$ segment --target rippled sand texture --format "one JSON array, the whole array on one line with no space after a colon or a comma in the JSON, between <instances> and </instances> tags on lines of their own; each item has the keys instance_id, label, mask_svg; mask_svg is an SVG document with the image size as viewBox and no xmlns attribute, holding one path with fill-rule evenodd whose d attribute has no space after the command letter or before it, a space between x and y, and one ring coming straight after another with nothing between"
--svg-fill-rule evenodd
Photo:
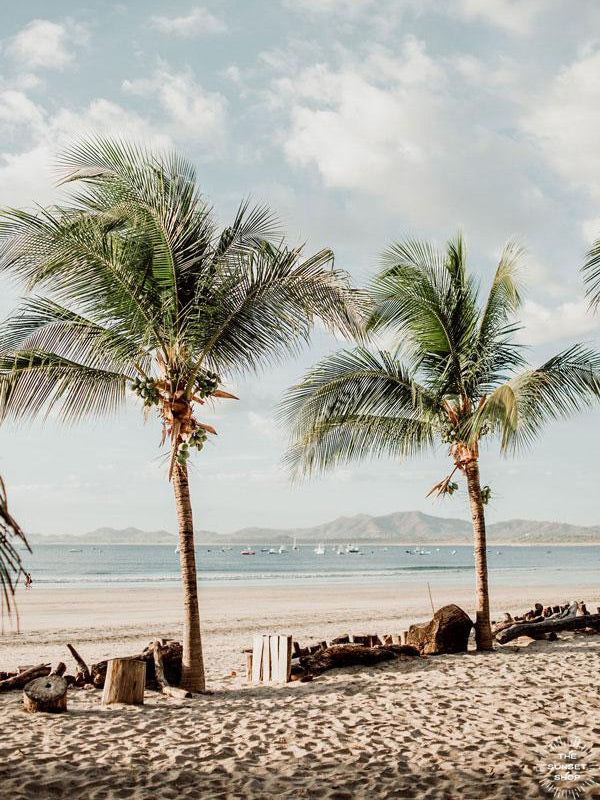
<instances>
[{"instance_id":1,"label":"rippled sand texture","mask_svg":"<svg viewBox=\"0 0 600 800\"><path fill-rule=\"evenodd\" d=\"M600 742L600 704L598 688L600 669L600 637L575 637L556 643L529 643L528 647L510 647L490 655L442 656L383 665L373 669L352 668L327 674L308 684L293 683L285 687L246 687L241 678L225 679L218 670L242 665L239 654L232 665L231 637L209 650L214 694L179 703L148 691L145 707L100 707L100 691L70 690L68 714L61 716L25 715L20 709L20 692L0 697L1 728L0 796L6 800L64 798L75 800L192 798L234 800L243 799L324 798L331 800L362 798L465 800L484 798L549 798L537 782L535 748L558 736L578 735L590 745ZM600 798L600 785L584 797Z\"/></svg>"}]
</instances>

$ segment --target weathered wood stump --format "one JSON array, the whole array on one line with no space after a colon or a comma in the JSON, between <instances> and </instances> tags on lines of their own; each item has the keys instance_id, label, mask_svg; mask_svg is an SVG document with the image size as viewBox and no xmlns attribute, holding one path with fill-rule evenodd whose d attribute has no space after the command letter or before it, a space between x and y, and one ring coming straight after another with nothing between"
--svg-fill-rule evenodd
<instances>
[{"instance_id":1,"label":"weathered wood stump","mask_svg":"<svg viewBox=\"0 0 600 800\"><path fill-rule=\"evenodd\" d=\"M108 664L102 699L102 704L107 705L115 703L121 703L137 705L142 705L144 701L144 696L146 665L144 661L131 658L116 658L108 660Z\"/></svg>"},{"instance_id":2,"label":"weathered wood stump","mask_svg":"<svg viewBox=\"0 0 600 800\"><path fill-rule=\"evenodd\" d=\"M38 712L53 713L64 713L67 709L67 691L68 685L66 679L59 674L51 674L46 677L42 677L32 680L24 687L23 696L23 707L26 712L34 713Z\"/></svg>"},{"instance_id":3,"label":"weathered wood stump","mask_svg":"<svg viewBox=\"0 0 600 800\"><path fill-rule=\"evenodd\" d=\"M406 644L414 646L423 654L437 654L467 652L468 639L473 623L469 616L459 607L453 603L437 610L429 624L411 625L406 636Z\"/></svg>"}]
</instances>

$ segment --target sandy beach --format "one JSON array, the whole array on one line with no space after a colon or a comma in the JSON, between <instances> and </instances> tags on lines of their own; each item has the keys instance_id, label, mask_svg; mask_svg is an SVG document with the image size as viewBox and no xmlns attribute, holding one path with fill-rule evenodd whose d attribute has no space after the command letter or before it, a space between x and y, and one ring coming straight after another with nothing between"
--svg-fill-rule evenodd
<instances>
[{"instance_id":1,"label":"sandy beach","mask_svg":"<svg viewBox=\"0 0 600 800\"><path fill-rule=\"evenodd\" d=\"M147 691L145 707L101 707L99 690L69 690L69 714L58 716L24 715L19 691L0 696L2 728L0 796L12 800L69 797L78 800L111 800L115 798L181 798L270 800L276 798L435 798L451 800L549 797L536 774L536 748L562 735L593 745L600 737L600 703L597 678L600 671L600 637L567 637L556 643L521 640L492 654L440 656L329 672L309 684L293 683L283 687L246 686L242 649L250 644L253 632L289 632L304 642L350 632L396 631L431 615L422 587L400 593L391 587L338 585L323 587L212 587L202 589L206 661L211 694L180 702ZM6 634L0 641L0 662L3 668L68 658L65 642L73 642L88 661L137 651L157 635L178 637L179 592L175 589L35 590L20 595L21 634ZM520 611L535 601L549 602L556 593L549 586L518 593L509 588L494 593L494 611ZM471 593L450 584L436 587L436 606L452 600L471 612ZM579 586L567 594L584 597L591 607L600 603L598 589ZM600 788L590 788L584 797L600 798Z\"/></svg>"}]
</instances>

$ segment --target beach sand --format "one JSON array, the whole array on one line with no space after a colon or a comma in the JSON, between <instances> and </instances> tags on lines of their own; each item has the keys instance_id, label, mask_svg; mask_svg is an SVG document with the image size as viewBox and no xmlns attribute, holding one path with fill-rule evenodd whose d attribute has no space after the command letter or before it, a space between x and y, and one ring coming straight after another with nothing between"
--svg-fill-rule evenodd
<instances>
[{"instance_id":1,"label":"beach sand","mask_svg":"<svg viewBox=\"0 0 600 800\"><path fill-rule=\"evenodd\" d=\"M403 798L462 800L486 798L549 798L536 771L536 748L550 744L555 737L578 737L591 747L600 741L600 637L567 637L555 643L520 640L491 654L439 656L328 672L311 683L253 687L245 685L243 648L251 645L254 632L290 632L303 643L349 632L397 632L432 615L426 588L339 584L334 586L210 586L201 590L208 683L213 694L179 702L148 691L144 707L100 706L100 690L70 690L67 715L26 715L21 709L21 692L0 695L0 799L5 800L60 798L87 800L189 798L236 800ZM179 590L153 587L50 591L35 588L19 597L22 633L0 638L0 668L63 659L74 670L64 643L72 642L88 661L137 652L156 636L179 637ZM593 610L600 602L599 588L578 586L560 591L539 587L501 588L493 593L493 611L522 611L536 601L554 603L570 597L583 598ZM436 606L455 601L472 614L472 592L448 582L433 587ZM600 775L596 775L598 786L586 789L581 798L600 798Z\"/></svg>"}]
</instances>

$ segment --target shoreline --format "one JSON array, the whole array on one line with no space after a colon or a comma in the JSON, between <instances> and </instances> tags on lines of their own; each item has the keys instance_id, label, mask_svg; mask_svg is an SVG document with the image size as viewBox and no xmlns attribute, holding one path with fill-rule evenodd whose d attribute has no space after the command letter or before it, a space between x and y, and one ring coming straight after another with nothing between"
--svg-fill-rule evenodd
<instances>
[{"instance_id":1,"label":"shoreline","mask_svg":"<svg viewBox=\"0 0 600 800\"><path fill-rule=\"evenodd\" d=\"M437 540L433 541L416 540L408 542L392 540L371 540L351 539L352 543L356 545L379 547L423 547L452 546L469 547L473 545L472 541ZM31 542L32 547L45 546L110 547L130 546L129 547L163 546L167 547L177 545L177 535L173 534L173 541L165 542L84 542L63 540L50 542L36 541ZM588 541L538 541L532 542L487 540L487 547L573 547L586 546L595 547L600 546L600 540ZM243 547L248 544L247 540L239 541L208 541L195 534L195 547ZM311 548L322 542L325 546L340 546L348 543L348 539L332 540L316 540L300 542L297 546ZM293 537L289 537L290 541L258 541L252 546L274 546L284 544L290 544Z\"/></svg>"},{"instance_id":2,"label":"shoreline","mask_svg":"<svg viewBox=\"0 0 600 800\"><path fill-rule=\"evenodd\" d=\"M199 584L200 610L205 641L210 650L211 640L230 639L230 658L235 661L243 648L250 645L254 634L277 630L290 632L297 638L332 638L347 632L360 633L370 626L373 633L400 632L413 623L428 621L432 613L426 582L403 584L361 581L324 584L307 591L307 585L233 585ZM134 641L145 646L152 637L180 638L182 591L178 586L142 585L133 587L93 587L82 590L73 587L20 589L17 594L20 628L19 634L5 625L5 635L0 637L0 663L3 669L25 663L38 663L64 655L65 641L86 642L90 659L110 655L110 645ZM491 617L499 618L505 611L521 613L537 602L550 606L570 598L583 599L591 610L600 604L600 586L596 583L573 582L559 587L552 583L520 586L491 584ZM474 619L475 585L445 579L431 586L435 608L455 602Z\"/></svg>"}]
</instances>

